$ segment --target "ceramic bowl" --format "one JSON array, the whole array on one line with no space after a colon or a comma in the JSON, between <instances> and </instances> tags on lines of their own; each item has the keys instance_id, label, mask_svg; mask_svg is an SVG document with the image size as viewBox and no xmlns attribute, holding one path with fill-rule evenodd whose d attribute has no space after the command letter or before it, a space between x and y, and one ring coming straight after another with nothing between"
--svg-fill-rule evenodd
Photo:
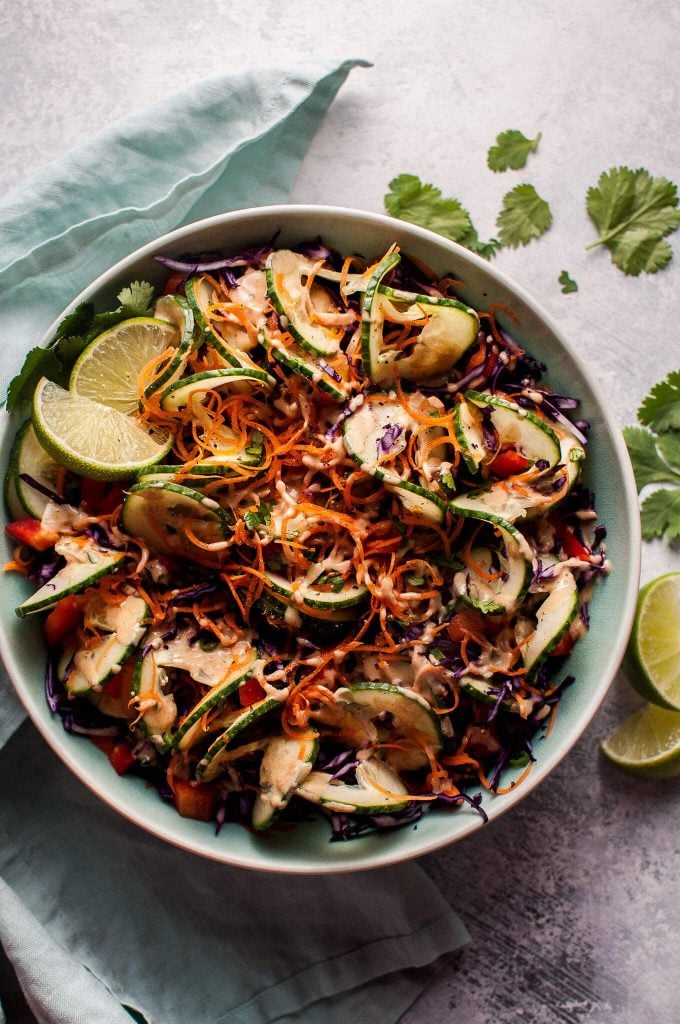
<instances>
[{"instance_id":1,"label":"ceramic bowl","mask_svg":"<svg viewBox=\"0 0 680 1024\"><path fill-rule=\"evenodd\" d=\"M124 284L136 278L161 284L166 273L153 256L215 251L233 254L269 240L277 233L280 247L319 237L335 249L379 258L394 241L407 253L441 273L450 272L465 284L461 294L474 308L483 309L494 301L506 304L519 317L520 327L505 323L521 346L550 368L546 378L556 391L581 397L580 416L592 424L584 482L595 491L599 518L608 528L607 548L614 571L597 585L591 607L591 629L573 652L567 668L577 681L565 691L552 732L535 745L538 759L528 779L509 795L485 795L483 804L490 822L485 826L476 810L465 806L456 811L432 811L414 826L329 844L330 828L323 819L303 824L290 831L274 831L258 837L239 825L226 825L216 837L212 825L182 818L140 779L117 776L99 750L85 739L65 733L58 717L51 715L43 695L45 652L40 621L17 619L13 609L27 596L31 585L15 574L0 574L1 607L0 646L5 664L27 712L47 742L79 780L122 815L166 841L203 856L234 865L276 872L313 873L347 871L380 867L438 850L492 823L540 785L581 736L601 702L621 661L631 626L638 586L640 538L636 491L628 457L617 425L597 384L595 372L584 367L573 346L527 292L487 262L435 234L388 217L344 209L309 206L281 206L233 212L185 226L141 248L109 269L73 300L69 310L83 300L94 299L105 308ZM16 423L4 414L0 437L3 478ZM56 323L45 336L44 344L52 337Z\"/></svg>"}]
</instances>

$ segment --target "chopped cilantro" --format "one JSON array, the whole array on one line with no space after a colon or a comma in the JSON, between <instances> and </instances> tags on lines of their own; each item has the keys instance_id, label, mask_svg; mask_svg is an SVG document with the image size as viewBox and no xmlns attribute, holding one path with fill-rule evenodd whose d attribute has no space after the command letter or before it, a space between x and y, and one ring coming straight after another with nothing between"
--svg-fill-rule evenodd
<instances>
[{"instance_id":1,"label":"chopped cilantro","mask_svg":"<svg viewBox=\"0 0 680 1024\"><path fill-rule=\"evenodd\" d=\"M602 173L596 186L588 189L586 200L587 211L600 235L587 249L603 245L608 249L614 264L626 274L636 276L642 272L653 273L666 266L672 257L672 250L665 237L680 226L680 213L676 185L664 178L655 178L645 169L632 170L626 167L616 167Z\"/></svg>"},{"instance_id":2,"label":"chopped cilantro","mask_svg":"<svg viewBox=\"0 0 680 1024\"><path fill-rule=\"evenodd\" d=\"M569 294L578 291L578 284L570 276L567 270L562 270L558 278L558 282L561 286L562 293Z\"/></svg>"},{"instance_id":3,"label":"chopped cilantro","mask_svg":"<svg viewBox=\"0 0 680 1024\"><path fill-rule=\"evenodd\" d=\"M405 579L411 586L415 587L419 587L424 585L426 581L424 576L416 574L409 572L405 573Z\"/></svg>"},{"instance_id":4,"label":"chopped cilantro","mask_svg":"<svg viewBox=\"0 0 680 1024\"><path fill-rule=\"evenodd\" d=\"M541 236L552 224L552 215L547 202L540 197L533 186L529 184L520 184L505 195L503 201L503 207L496 221L498 227L501 245L513 248L526 245L533 239Z\"/></svg>"},{"instance_id":5,"label":"chopped cilantro","mask_svg":"<svg viewBox=\"0 0 680 1024\"><path fill-rule=\"evenodd\" d=\"M252 530L261 525L267 526L271 520L271 514L273 506L273 501L261 501L258 508L246 511L243 517L244 523L247 529Z\"/></svg>"},{"instance_id":6,"label":"chopped cilantro","mask_svg":"<svg viewBox=\"0 0 680 1024\"><path fill-rule=\"evenodd\" d=\"M328 588L334 593L340 593L344 587L345 581L341 575L328 571L324 571L318 576L314 582L314 586L318 588Z\"/></svg>"},{"instance_id":7,"label":"chopped cilantro","mask_svg":"<svg viewBox=\"0 0 680 1024\"><path fill-rule=\"evenodd\" d=\"M532 140L525 137L521 131L512 129L500 133L496 138L496 144L488 149L487 160L487 165L493 172L501 172L511 169L520 169L525 167L529 154L536 151L541 137L541 132Z\"/></svg>"},{"instance_id":8,"label":"chopped cilantro","mask_svg":"<svg viewBox=\"0 0 680 1024\"><path fill-rule=\"evenodd\" d=\"M485 243L480 240L469 214L457 199L442 198L441 190L431 184L422 182L415 174L401 174L389 183L390 192L384 198L385 208L392 216L429 229L457 242L485 258L490 259L498 247L498 243L494 238Z\"/></svg>"}]
</instances>

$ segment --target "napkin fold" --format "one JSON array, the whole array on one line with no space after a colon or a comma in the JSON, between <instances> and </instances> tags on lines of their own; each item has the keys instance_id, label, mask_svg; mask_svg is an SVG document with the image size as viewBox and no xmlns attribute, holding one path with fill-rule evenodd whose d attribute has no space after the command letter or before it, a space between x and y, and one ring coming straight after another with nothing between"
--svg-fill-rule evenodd
<instances>
[{"instance_id":1,"label":"napkin fold","mask_svg":"<svg viewBox=\"0 0 680 1024\"><path fill-rule=\"evenodd\" d=\"M3 673L0 677L0 789L0 937L28 1003L40 1024L126 1024L129 1006L151 1024L287 1024L392 1024L419 994L446 954L468 941L465 929L428 877L413 863L365 874L313 877L260 874L227 867L183 852L134 827L91 795L58 761L28 722L19 725L24 715ZM366 62L309 60L297 67L260 68L203 82L103 131L0 201L0 324L4 355L0 380L2 393L26 354L69 300L98 274L141 244L181 224L230 209L285 200L314 131L351 68Z\"/></svg>"}]
</instances>

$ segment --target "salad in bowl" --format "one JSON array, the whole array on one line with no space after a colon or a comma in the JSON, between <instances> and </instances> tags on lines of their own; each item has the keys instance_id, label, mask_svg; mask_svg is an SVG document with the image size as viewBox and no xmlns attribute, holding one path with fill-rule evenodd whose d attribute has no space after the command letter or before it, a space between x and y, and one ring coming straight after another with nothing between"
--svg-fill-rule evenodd
<instances>
[{"instance_id":1,"label":"salad in bowl","mask_svg":"<svg viewBox=\"0 0 680 1024\"><path fill-rule=\"evenodd\" d=\"M504 297L468 302L457 265L434 271L400 241L356 254L321 234L269 240L236 251L230 245L155 251L153 282L129 277L115 310L81 303L52 335L52 347L69 373L47 373L31 388L29 417L14 429L5 487L11 555L6 569L24 580L16 630L40 621L46 647L45 698L49 714L75 741L92 746L115 780L143 785L166 810L206 830L201 843L221 844L227 831L243 828L252 843L315 827L315 834L353 847L410 829L422 819L485 821L491 807L530 786L542 739L550 734L575 677L571 653L588 634L590 602L610 572L605 529L587 478L591 424L582 417L579 393L555 392L545 366L523 344L518 314Z\"/></svg>"}]
</instances>

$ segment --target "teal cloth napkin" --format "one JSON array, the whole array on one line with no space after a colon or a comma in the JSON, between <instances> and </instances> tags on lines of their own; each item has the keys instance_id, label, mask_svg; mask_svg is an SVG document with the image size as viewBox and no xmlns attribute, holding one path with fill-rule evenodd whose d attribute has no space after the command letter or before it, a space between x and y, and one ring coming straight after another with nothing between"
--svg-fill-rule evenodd
<instances>
[{"instance_id":1,"label":"teal cloth napkin","mask_svg":"<svg viewBox=\"0 0 680 1024\"><path fill-rule=\"evenodd\" d=\"M365 1024L392 1024L421 992L445 955L468 941L464 926L416 863L365 874L313 877L256 874L209 862L175 849L129 824L92 796L59 762L28 723L3 673L0 679L0 861L0 938L33 1013L41 1024L129 1024L128 1006L154 1024L341 1024L356 1019ZM285 200L307 146L327 108L352 67L365 61L309 61L296 68L271 67L205 81L107 129L0 201L0 320L4 357L0 371L1 391L54 317L95 276L136 247L181 224L225 210Z\"/></svg>"}]
</instances>

